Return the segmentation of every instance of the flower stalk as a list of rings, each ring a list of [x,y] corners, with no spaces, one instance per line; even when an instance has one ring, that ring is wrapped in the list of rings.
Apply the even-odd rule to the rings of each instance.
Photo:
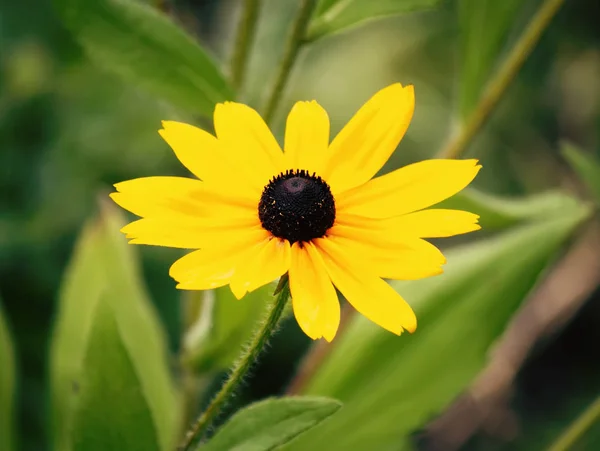
[[[289,78],[291,71],[301,48],[304,43],[309,23],[317,0],[302,0],[296,17],[289,35],[281,62],[273,85],[267,99],[263,112],[263,117],[266,122],[270,123],[281,99],[281,96]]]
[[[290,295],[289,286],[286,282],[267,311],[266,318],[256,331],[248,347],[244,350],[235,364],[228,378],[206,409],[191,426],[186,435],[178,451],[188,451],[203,435],[239,387],[249,370],[259,357],[269,339],[274,333],[281,318]]]
[[[495,76],[488,84],[475,109],[458,132],[439,153],[438,157],[452,159],[460,157],[467,149],[476,135],[489,118],[506,91],[513,81],[547,27],[564,2],[564,0],[545,0],[529,23]]]
[[[232,55],[231,66],[231,81],[234,89],[239,90],[243,84],[245,76],[250,50],[252,46],[261,5],[261,0],[245,0]]]

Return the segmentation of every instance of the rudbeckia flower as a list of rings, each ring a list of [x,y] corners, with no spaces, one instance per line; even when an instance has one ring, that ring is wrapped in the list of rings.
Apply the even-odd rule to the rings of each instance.
[[[477,215],[464,211],[428,208],[464,189],[475,177],[480,167],[475,160],[426,160],[374,178],[405,134],[414,112],[414,87],[394,84],[374,94],[330,143],[330,126],[327,112],[315,101],[295,103],[287,118],[283,151],[259,114],[247,105],[231,102],[217,104],[214,115],[215,136],[194,126],[165,120],[159,133],[172,148],[180,161],[197,178],[167,177],[140,178],[116,184],[117,192],[110,195],[117,204],[142,218],[122,228],[131,243],[164,246],[194,250],[172,264],[170,275],[178,282],[177,289],[205,290],[228,285],[237,299],[287,273],[294,314],[301,329],[311,338],[333,340],[340,322],[340,306],[336,289],[364,316],[395,334],[416,330],[416,317],[410,306],[384,279],[414,280],[441,274],[445,259],[441,252],[424,238],[446,237],[477,230]]]

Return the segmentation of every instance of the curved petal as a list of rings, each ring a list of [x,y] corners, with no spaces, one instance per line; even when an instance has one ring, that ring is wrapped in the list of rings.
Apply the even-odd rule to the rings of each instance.
[[[163,139],[167,142],[183,165],[201,180],[216,183],[225,189],[229,187],[239,189],[240,185],[245,186],[246,190],[250,189],[259,194],[263,187],[252,183],[251,179],[235,159],[235,155],[228,154],[228,149],[219,142],[214,136],[203,130],[188,124],[174,121],[162,121],[163,129],[158,131]],[[235,184],[230,183],[235,180]]]
[[[417,324],[416,317],[412,309],[401,296],[384,281],[372,272],[367,263],[361,260],[350,260],[356,256],[346,254],[343,248],[327,238],[314,240],[317,247],[322,253],[326,269],[334,284],[356,310],[372,321],[389,331],[399,335],[406,329],[410,332],[415,332]]]
[[[230,287],[236,298],[241,299],[245,294],[271,282],[282,275],[287,272],[290,266],[290,245],[288,241],[272,237],[268,241],[264,241],[254,247],[246,260],[241,263],[231,280]]]
[[[415,280],[435,276],[443,273],[442,265],[446,263],[445,257],[435,246],[423,240],[414,238],[395,243],[391,245],[384,242],[366,242],[361,239],[347,237],[354,235],[341,227],[334,227],[328,236],[331,242],[338,246],[351,261],[363,261],[367,265],[371,272],[382,278],[401,280]]]
[[[289,274],[289,281],[294,313],[299,325],[304,332],[313,339],[324,337],[327,341],[331,342],[335,336],[340,322],[340,306],[337,294],[328,276],[323,259],[312,243],[295,243],[292,247],[292,256]]]
[[[255,110],[243,104],[232,102],[227,102],[216,105],[214,116],[214,125],[218,140],[226,146],[229,154],[245,169],[246,175],[252,177],[254,182],[262,189],[269,179],[277,175],[286,169],[283,153],[273,135],[264,121]]]
[[[330,127],[329,118],[325,110],[315,101],[307,102],[302,101],[296,103],[289,114],[286,122],[285,141],[284,149],[288,168],[304,170],[320,174],[328,156],[329,134]]]
[[[336,208],[344,213],[376,218],[387,218],[408,213],[426,208],[450,197],[465,188],[474,179],[481,167],[476,160],[439,160],[427,160],[409,165],[387,174],[376,178],[361,186],[343,193],[336,197]]]
[[[123,208],[141,217],[170,217],[174,215],[192,218],[214,214],[218,211],[220,215],[233,216],[250,215],[257,211],[258,202],[259,198],[253,199],[241,189],[239,195],[229,195],[213,185],[196,180],[180,177],[157,177],[140,178],[119,183],[114,185],[118,192],[109,194],[111,198]]]
[[[135,221],[125,226],[121,230],[129,240],[130,244],[141,244],[188,249],[211,248],[217,248],[227,242],[236,242],[247,234],[262,235],[266,232],[262,228],[257,218],[249,217],[245,218],[213,218],[205,220],[183,220],[175,218],[146,218]]]
[[[193,251],[176,261],[170,268],[169,275],[178,282],[177,289],[200,290],[216,288],[228,284],[233,276],[239,264],[243,264],[249,253],[258,243],[269,239],[269,233],[260,229],[240,234],[236,241],[222,241],[220,246]]]
[[[363,184],[372,178],[386,162],[394,151],[403,137],[411,121],[414,110],[414,91],[413,86],[403,87],[398,83],[382,89],[363,105],[354,116],[335,138],[330,145],[328,162],[320,175],[329,183],[335,194]]]

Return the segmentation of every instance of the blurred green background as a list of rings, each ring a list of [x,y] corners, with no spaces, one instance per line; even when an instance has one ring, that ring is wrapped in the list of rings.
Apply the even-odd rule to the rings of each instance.
[[[466,283],[469,291],[483,290],[491,305],[507,304],[503,313],[487,307],[450,311],[466,288],[440,295],[446,310],[420,322],[420,330],[413,337],[383,337],[361,322],[352,325],[353,336],[336,339],[330,359],[305,392],[328,395],[351,403],[338,416],[295,443],[297,449],[334,449],[321,445],[368,420],[383,405],[360,397],[382,389],[375,376],[383,373],[389,386],[406,385],[406,392],[387,391],[388,402],[399,406],[400,397],[417,395],[401,377],[403,363],[427,366],[430,360],[443,360],[416,384],[437,401],[420,413],[390,408],[385,429],[357,428],[339,449],[401,449],[405,437],[418,449],[545,449],[600,393],[600,263],[598,230],[595,224],[581,228],[557,223],[561,238],[533,228],[512,241],[512,253],[485,260],[489,249],[470,249],[469,260],[490,268],[487,273],[473,273]],[[115,76],[110,70],[92,62],[62,23],[50,0],[24,0],[0,3],[0,299],[13,344],[17,370],[15,423],[18,450],[51,450],[52,435],[49,350],[63,276],[85,221],[96,216],[113,183],[147,175],[188,175],[156,132],[162,119],[188,120],[210,128],[209,123]],[[445,1],[436,9],[377,20],[315,41],[300,56],[273,127],[281,139],[284,114],[296,99],[316,99],[328,110],[335,132],[372,93],[395,81],[415,85],[417,102],[415,117],[404,141],[384,171],[435,155],[460,121],[460,112],[476,102],[480,87],[496,69],[492,62],[510,47],[541,1],[507,2],[504,13],[486,14],[475,2]],[[468,153],[482,160],[484,168],[475,182],[476,189],[495,195],[521,197],[556,189],[586,201],[591,196],[560,151],[568,141],[589,155],[600,154],[600,3],[586,0],[567,0]],[[225,67],[239,13],[237,0],[178,0],[161,5]],[[293,0],[265,0],[242,100],[254,106],[262,105],[266,81],[272,79],[297,2]],[[285,391],[311,343],[289,319],[237,399],[239,405]],[[168,275],[168,268],[181,252],[163,248],[136,247],[149,296],[165,329],[172,357],[181,350],[185,304]],[[499,206],[483,198],[478,206],[508,220],[467,239],[480,241],[524,221],[535,206],[522,205]],[[526,258],[518,253],[531,242],[581,243],[559,275],[547,268],[568,249],[557,246]],[[467,322],[481,321],[481,348],[475,362],[461,363],[463,344],[456,338]],[[191,384],[204,389],[200,404],[219,383],[229,362],[206,364]],[[583,450],[600,449],[600,426],[596,425],[577,445]],[[562,320],[543,323],[544,312],[556,297]],[[540,272],[553,282],[525,299]],[[513,368],[515,376],[503,379],[490,369],[491,364]],[[565,220],[575,210],[559,207],[548,222]],[[426,297],[427,288],[412,285],[402,294]],[[170,362],[178,386],[186,384],[173,357]],[[494,277],[523,257],[516,274]],[[472,22],[461,19],[471,6],[479,11]],[[443,393],[435,390],[453,379],[461,380]],[[441,243],[445,248],[461,247],[465,239]],[[389,357],[406,350],[404,340],[412,340],[405,356]],[[211,362],[227,351],[216,346]],[[417,347],[435,330],[428,346]],[[262,311],[261,301],[250,304]],[[437,317],[451,318],[437,325]],[[515,319],[503,337],[510,318]],[[404,426],[405,417],[415,418]]]

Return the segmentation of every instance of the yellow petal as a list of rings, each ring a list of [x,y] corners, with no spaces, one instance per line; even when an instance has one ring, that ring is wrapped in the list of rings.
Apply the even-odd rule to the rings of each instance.
[[[269,233],[260,229],[251,231],[239,232],[237,241],[220,241],[221,245],[211,248],[201,249],[190,253],[178,260],[171,266],[169,274],[178,282],[177,289],[201,290],[214,288],[229,284],[237,267],[244,264],[249,253],[257,243],[269,239]]]
[[[301,247],[300,243],[293,243],[291,265],[289,272],[289,281],[294,313],[300,327],[307,335],[313,339],[324,337],[327,341],[331,342],[335,336],[340,322],[340,306],[336,292],[329,278],[322,258],[318,251],[312,243],[304,243]]]
[[[431,238],[448,237],[478,230],[481,228],[478,222],[479,216],[469,212],[457,210],[437,209],[428,209],[392,218],[380,220],[383,231],[395,236],[410,236],[424,238]]]
[[[202,217],[219,212],[220,215],[235,216],[249,215],[258,210],[259,195],[255,198],[249,197],[247,191],[240,190],[240,194],[230,195],[213,185],[196,180],[180,177],[145,177],[118,183],[114,185],[118,192],[109,194],[111,198],[123,208],[141,217],[172,217],[173,215],[191,217]]]
[[[234,295],[240,300],[245,294],[271,282],[282,275],[287,272],[290,266],[290,245],[288,241],[277,238],[272,238],[262,242],[254,247],[247,260],[241,262],[236,272],[231,280],[230,287]]]
[[[139,216],[154,216],[175,214],[179,215],[194,216],[204,215],[206,212],[202,205],[198,202],[196,193],[202,191],[202,182],[196,180],[179,177],[145,177],[118,183],[114,185],[118,192],[109,194],[111,198],[121,207]]]
[[[394,151],[403,137],[411,121],[414,110],[414,91],[413,86],[403,87],[398,82],[381,90],[366,103],[360,109],[335,138],[330,145],[328,162],[320,175],[330,184],[334,193],[341,192],[363,184],[372,178],[386,162]]]
[[[158,132],[173,150],[178,158],[186,168],[203,181],[211,182],[220,185],[225,189],[231,188],[231,180],[235,180],[235,187],[244,186],[246,190],[252,190],[259,194],[263,186],[251,184],[252,180],[236,160],[235,155],[228,154],[228,148],[218,141],[215,137],[203,130],[188,124],[172,121],[162,121],[163,129]]]
[[[253,181],[262,189],[269,179],[285,170],[285,165],[283,153],[274,137],[265,122],[255,110],[245,105],[233,102],[226,102],[216,106],[214,116],[214,126],[219,141],[226,147],[228,152],[245,170],[248,176],[253,177]]]
[[[376,218],[387,218],[404,214],[423,209],[440,202],[462,190],[473,180],[481,167],[477,164],[477,160],[428,160],[406,166],[390,173],[376,178],[361,186],[336,196],[336,208],[344,213]]]
[[[327,238],[315,240],[316,246],[322,253],[327,272],[336,287],[359,312],[369,319],[387,330],[399,335],[405,329],[412,333],[416,330],[417,322],[416,317],[412,309],[401,296],[397,293],[385,282],[370,270],[366,262],[352,260],[355,256],[346,254],[342,248]]]
[[[329,119],[325,110],[316,101],[306,102],[302,101],[295,104],[287,118],[285,137],[285,155],[288,168],[306,170],[320,174],[328,156],[329,134]]]
[[[125,233],[131,244],[141,244],[188,249],[209,248],[219,247],[224,242],[235,241],[244,237],[246,232],[261,236],[264,232],[257,218],[248,217],[244,218],[213,218],[205,220],[198,219],[194,220],[183,220],[176,218],[146,218],[133,222],[122,228],[121,232]]]
[[[365,240],[354,230],[341,226],[333,226],[327,237],[342,250],[350,261],[360,261],[372,272],[378,276],[383,278],[401,280],[415,280],[439,275],[443,272],[442,265],[446,263],[445,257],[435,246],[423,240],[416,238],[406,238],[401,241],[391,242],[371,240]]]

